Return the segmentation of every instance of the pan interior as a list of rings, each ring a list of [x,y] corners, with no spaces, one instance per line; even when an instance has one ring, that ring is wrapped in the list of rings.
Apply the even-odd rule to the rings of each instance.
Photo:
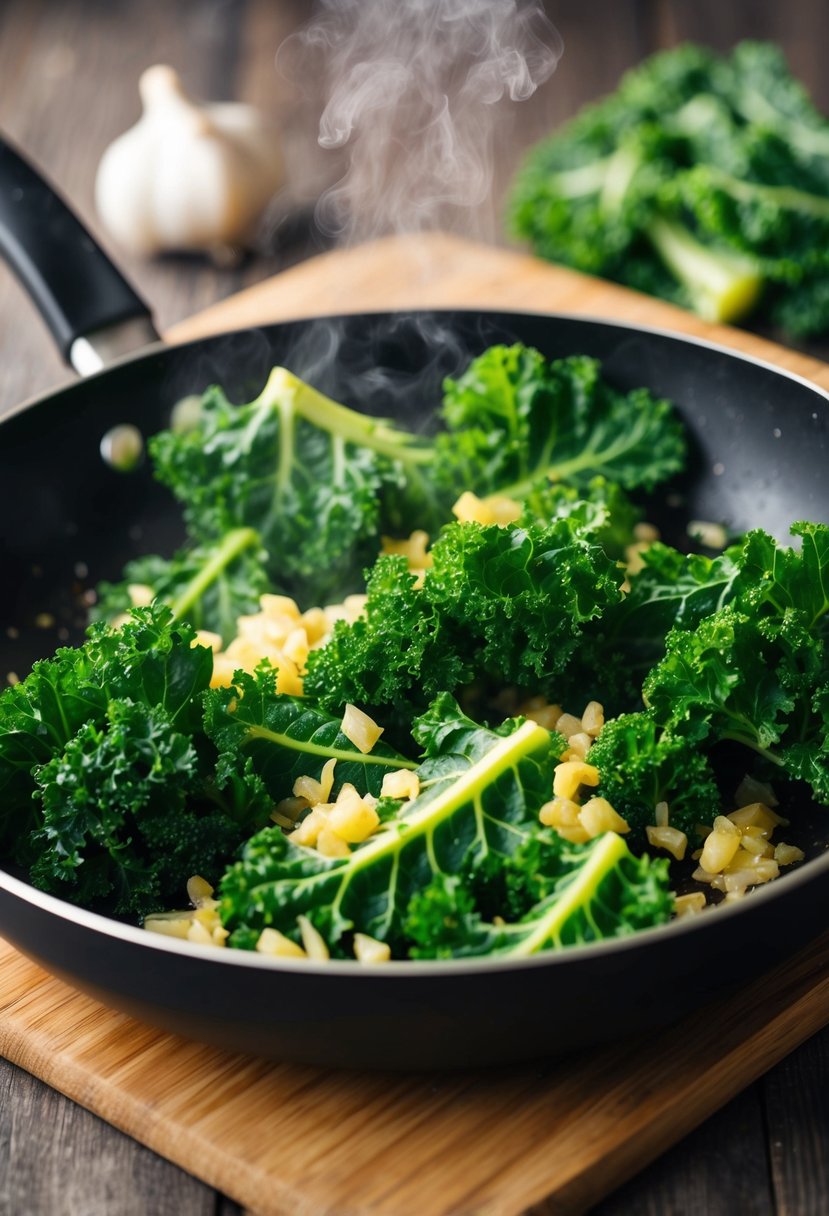
[[[23,678],[34,660],[82,639],[97,581],[117,578],[126,559],[145,553],[170,554],[183,538],[179,506],[152,478],[148,461],[139,457],[131,472],[120,472],[102,455],[102,440],[124,425],[139,442],[168,424],[172,407],[182,398],[219,382],[233,400],[248,400],[260,390],[272,365],[281,363],[343,403],[421,430],[431,427],[444,376],[461,372],[472,357],[495,342],[523,341],[553,358],[581,352],[602,359],[607,378],[623,390],[643,385],[677,403],[691,436],[692,456],[687,474],[649,503],[647,513],[670,543],[686,547],[688,519],[714,520],[737,532],[759,525],[784,540],[794,519],[829,521],[829,484],[826,478],[828,397],[807,383],[719,348],[656,332],[581,319],[530,314],[433,312],[359,315],[299,322],[221,336],[175,348],[157,349],[24,408],[0,425],[0,485],[3,491],[3,522],[0,538],[0,688],[10,672]],[[825,812],[803,816],[797,842],[812,855],[826,848]]]

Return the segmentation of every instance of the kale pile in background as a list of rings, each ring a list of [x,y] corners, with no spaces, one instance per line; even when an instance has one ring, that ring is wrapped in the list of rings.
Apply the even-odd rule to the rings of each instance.
[[[685,555],[662,543],[651,544],[634,574],[620,563],[640,515],[627,492],[653,489],[683,466],[684,431],[671,406],[642,390],[622,394],[603,381],[597,362],[580,356],[552,362],[525,346],[498,346],[481,354],[460,378],[446,382],[439,434],[422,439],[345,409],[278,368],[256,402],[233,408],[213,389],[192,429],[158,435],[151,446],[159,475],[184,502],[193,543],[172,559],[141,558],[103,598],[110,613],[129,607],[127,584],[141,577],[158,595],[116,630],[98,621],[82,648],[62,650],[0,696],[0,845],[40,887],[82,904],[136,917],[182,902],[185,882],[196,871],[220,886],[222,919],[234,946],[252,949],[266,926],[299,940],[297,917],[307,916],[335,957],[351,957],[357,931],[386,942],[400,958],[526,953],[621,935],[670,918],[668,860],[639,855],[657,802],[669,802],[672,824],[690,833],[719,814],[727,794],[717,780],[721,746],[740,748],[742,770],[806,783],[818,802],[829,802],[829,664],[825,653],[829,600],[829,526],[795,524],[799,552],[755,530],[717,556]],[[366,611],[309,654],[303,698],[277,693],[272,669],[237,674],[232,688],[210,688],[211,653],[195,643],[194,625],[233,636],[236,612],[251,612],[262,590],[292,590],[307,608],[322,588],[340,596],[355,585],[354,561],[370,552]],[[597,790],[629,821],[631,843],[610,832],[584,845],[571,844],[538,822],[566,741],[534,723],[504,716],[504,705],[538,693],[579,713],[588,700],[602,701],[608,719],[589,756],[600,778]],[[319,780],[329,760],[336,760],[332,800],[347,785],[380,796],[384,774],[403,768],[416,771],[421,787],[415,800],[379,799],[380,829],[340,858],[295,844],[270,818],[299,775]],[[450,506],[464,489],[514,499],[521,516],[508,526],[453,521]],[[377,556],[381,528],[405,532],[421,526],[432,536],[431,562],[419,581],[402,556]],[[344,704],[354,703],[385,727],[385,737],[365,756],[341,731]]]
[[[626,75],[613,95],[587,108],[532,151],[515,179],[510,204],[512,230],[541,256],[681,304],[710,320],[737,321],[755,311],[793,336],[818,335],[829,329],[829,121],[816,111],[802,85],[793,78],[778,46],[744,41],[727,58],[691,44],[657,54]]]

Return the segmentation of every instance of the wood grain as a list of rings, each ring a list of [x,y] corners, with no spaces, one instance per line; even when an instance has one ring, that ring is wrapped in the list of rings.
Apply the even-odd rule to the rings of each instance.
[[[7,1068],[0,1077],[0,1108],[11,1112],[4,1124],[5,1145],[0,1146],[0,1154],[13,1162],[16,1168],[0,1171],[0,1212],[13,1216],[40,1214],[49,1216],[106,1214],[124,1216],[215,1216],[215,1198],[212,1189],[122,1135],[115,1135],[111,1127],[87,1111],[79,1110],[74,1114],[57,1092],[46,1088],[19,1068]],[[73,1152],[66,1152],[65,1137],[69,1120],[73,1129]]]
[[[717,1006],[657,1035],[534,1068],[479,1074],[407,1076],[324,1072],[306,1067],[271,1064],[177,1039],[138,1024],[51,979],[9,947],[0,944],[0,1053],[262,1216],[339,1216],[348,1213],[382,1216],[447,1216],[451,1213],[510,1216],[544,1205],[557,1216],[580,1212],[649,1161],[825,1023],[829,1015],[829,938],[827,934],[782,968]]]
[[[244,328],[293,318],[377,310],[417,308],[480,308],[552,312],[594,317],[671,330],[720,344],[788,370],[829,390],[829,365],[809,355],[781,346],[750,332],[711,324],[673,305],[515,251],[484,246],[453,235],[432,233],[415,236],[389,237],[355,248],[327,253],[246,290],[167,330],[168,341],[179,342],[233,328]]]
[[[579,1212],[635,1172],[825,1023],[829,1017],[829,935],[788,966],[717,1008],[644,1042],[587,1054],[558,1064],[504,1074],[411,1078],[326,1073],[231,1056],[141,1027],[50,980],[7,947],[0,956],[4,1013],[0,1035],[2,1053],[242,1203],[261,1213],[375,1213],[379,1216],[436,1216],[464,1212],[506,1215],[536,1208],[553,1213]],[[825,384],[828,370],[812,358],[773,347],[755,336],[712,327],[669,306],[512,253],[438,235],[425,240],[388,239],[347,253],[324,256],[249,291],[174,330],[174,338],[337,307],[405,307],[413,304],[551,308],[672,327],[772,360]]]
[[[0,9],[0,125],[40,160],[94,225],[90,182],[104,145],[137,115],[137,73],[155,58],[173,62],[197,92],[248,99],[268,109],[285,130],[291,170],[302,193],[311,199],[330,173],[329,156],[314,150],[317,110],[312,88],[300,94],[275,70],[273,49],[308,14],[305,0],[145,0],[139,5],[89,0],[5,0]],[[775,1209],[790,1216],[827,1210],[829,1131],[825,1101],[829,1076],[829,1034],[823,1032],[601,1206],[602,1216],[772,1213]],[[784,6],[765,0],[699,0],[692,5],[676,0],[558,0],[547,7],[565,39],[565,54],[554,77],[530,110],[524,105],[506,154],[514,160],[543,130],[615,85],[619,73],[654,48],[690,36],[725,49],[739,37],[775,36],[824,108],[829,108],[829,79],[825,71],[826,6],[810,0],[792,0]],[[0,1216],[54,1216],[65,1211],[92,1216],[203,1210],[184,1196],[191,1179],[0,1060]],[[128,270],[165,325],[281,268],[309,249],[300,245],[227,271],[191,260],[128,264]],[[0,265],[1,411],[67,377],[30,304]],[[775,1202],[769,1199],[768,1171],[763,1169],[763,1117],[769,1124]],[[217,1200],[216,1216],[238,1216],[234,1202]],[[180,1200],[180,1209],[163,1206],[167,1193]],[[744,1185],[747,1176],[757,1188],[750,1200]]]

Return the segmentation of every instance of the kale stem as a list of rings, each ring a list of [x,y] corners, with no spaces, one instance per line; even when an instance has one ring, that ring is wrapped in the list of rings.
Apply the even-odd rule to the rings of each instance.
[[[170,605],[175,619],[182,619],[229,564],[243,551],[259,541],[258,533],[253,528],[239,528],[228,532],[209,560]]]

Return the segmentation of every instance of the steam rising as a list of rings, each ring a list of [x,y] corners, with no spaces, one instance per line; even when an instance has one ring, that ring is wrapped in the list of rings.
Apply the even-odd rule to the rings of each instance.
[[[491,198],[496,134],[505,131],[506,101],[525,101],[554,72],[563,44],[536,0],[320,0],[315,16],[298,36],[303,70],[324,81],[326,103],[320,119],[319,140],[324,148],[345,150],[347,167],[344,177],[323,195],[317,207],[317,221],[326,234],[349,243],[392,232],[413,232],[441,226],[484,237],[483,205]]]

